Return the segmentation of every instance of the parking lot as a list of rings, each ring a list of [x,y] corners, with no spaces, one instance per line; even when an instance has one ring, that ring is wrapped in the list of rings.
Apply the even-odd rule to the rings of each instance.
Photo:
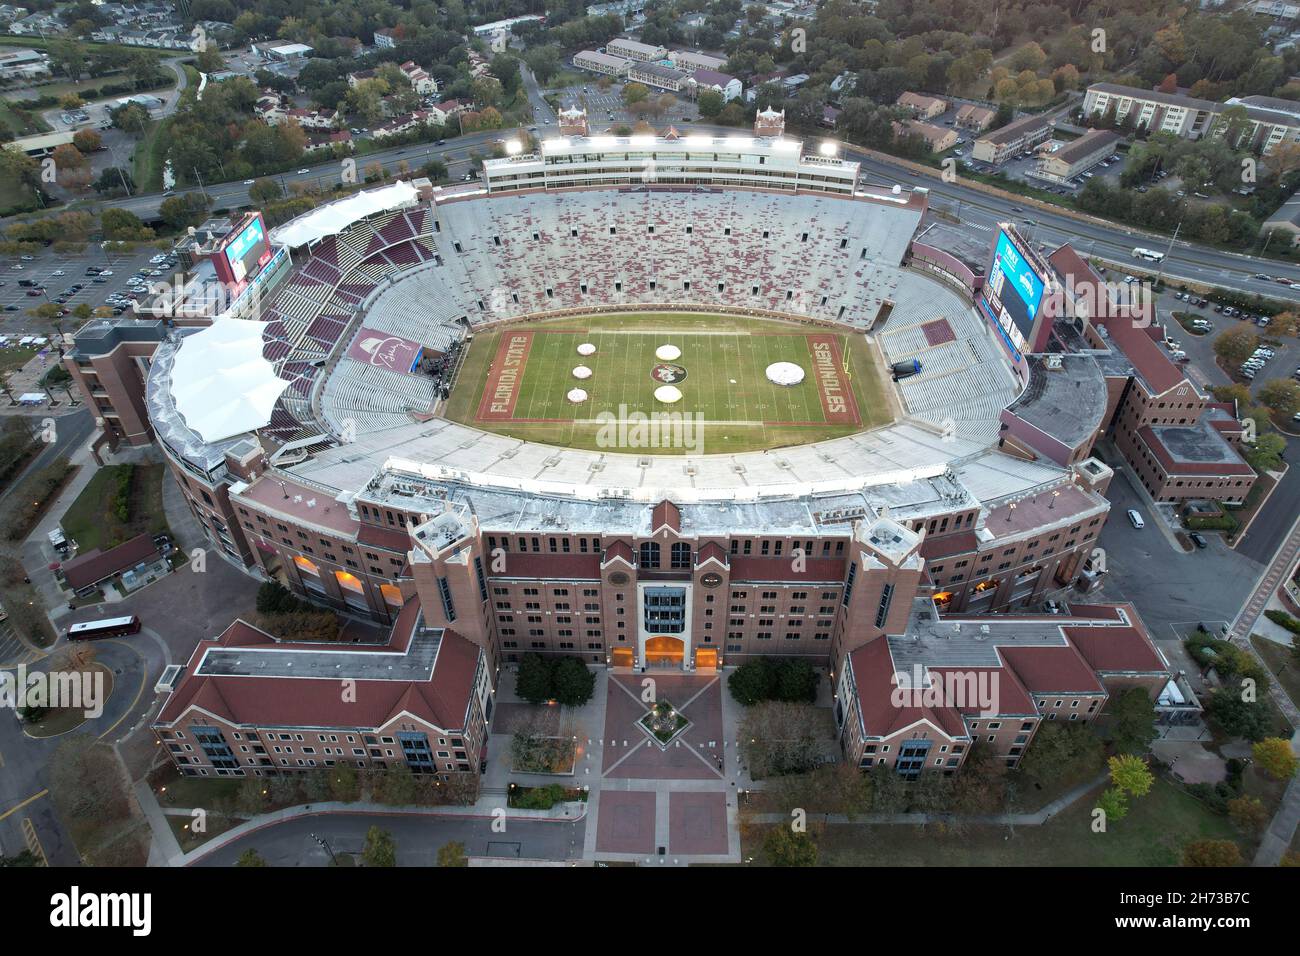
[[[151,258],[160,254],[156,247],[141,245],[131,252],[106,251],[97,244],[90,242],[82,253],[56,254],[47,251],[28,257],[11,256],[4,260],[0,275],[0,332],[9,335],[16,333],[48,334],[50,330],[43,322],[28,314],[28,310],[49,302],[59,304],[70,313],[62,322],[64,331],[74,331],[79,322],[70,315],[77,305],[84,303],[95,309],[109,304],[109,296],[127,294],[129,281],[140,270],[162,271],[164,275],[144,277],[153,282],[166,281],[170,273],[167,266],[151,264]],[[87,275],[89,269],[106,270],[112,275]],[[36,288],[19,285],[23,280],[39,283]]]
[[[1220,332],[1248,322],[1266,347],[1274,354],[1262,356],[1252,378],[1241,376],[1255,394],[1267,380],[1294,377],[1300,369],[1300,341],[1294,338],[1278,338],[1270,334],[1268,325],[1259,325],[1257,321],[1264,317],[1209,303],[1203,306],[1196,304],[1197,297],[1175,291],[1166,293],[1157,300],[1158,313],[1167,326],[1167,336],[1177,343],[1177,349],[1186,353],[1197,375],[1198,384],[1209,387],[1228,384],[1233,380],[1218,367],[1213,349],[1213,340]],[[1200,335],[1179,325],[1171,316],[1176,311],[1196,317],[1209,325],[1208,331]]]
[[[621,93],[624,83],[615,81],[607,91],[602,91],[597,85],[598,76],[592,75],[589,83],[548,91],[549,94],[558,96],[563,107],[573,105],[587,109],[589,125],[595,130],[617,125],[634,125],[639,118],[624,109]],[[699,115],[695,103],[685,99],[685,90],[673,95],[678,100],[669,110],[660,115],[647,114],[647,120],[658,126],[694,121]],[[666,91],[651,88],[651,98],[657,98],[664,95]]]

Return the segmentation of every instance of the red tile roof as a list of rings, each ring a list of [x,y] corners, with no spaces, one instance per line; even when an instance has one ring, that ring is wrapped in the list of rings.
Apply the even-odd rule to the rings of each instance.
[[[1052,693],[1102,694],[1106,691],[1090,666],[1072,645],[1059,646],[999,647],[999,653],[1029,691],[1036,694]]]
[[[921,721],[926,721],[939,732],[950,738],[966,735],[965,725],[957,711],[951,707],[899,706],[894,698],[896,686],[894,665],[887,640],[878,638],[853,651],[849,658],[857,693],[863,731],[868,737],[887,737]]]
[[[699,548],[698,555],[698,563],[702,563],[710,559],[715,560],[725,566],[728,564],[728,555],[725,549],[715,542],[707,542]]]
[[[1152,391],[1152,397],[1160,396],[1188,380],[1185,374],[1160,347],[1152,336],[1151,327],[1139,327],[1132,318],[1116,317],[1102,323],[1109,333],[1110,340],[1128,359],[1146,382]]]
[[[634,553],[630,545],[623,541],[613,541],[607,546],[603,564],[607,564],[616,558],[621,559],[630,565],[634,563]]]
[[[1064,632],[1094,670],[1101,673],[1134,672],[1150,674],[1159,673],[1168,673],[1168,668],[1143,630],[1135,627],[1067,627]]]
[[[196,707],[231,723],[268,727],[332,727],[381,728],[405,712],[442,730],[463,730],[472,693],[481,648],[452,630],[444,630],[429,681],[357,680],[355,700],[345,701],[339,691],[339,678],[294,678],[243,676],[200,676],[195,673],[207,650],[216,647],[282,648],[286,647],[251,625],[237,619],[216,641],[201,641],[191,657],[179,687],[167,698],[157,722],[171,724]],[[392,646],[365,647],[356,645],[293,645],[293,649],[367,650],[384,651],[399,649]]]
[[[61,565],[68,585],[75,590],[96,584],[121,571],[129,569],[141,563],[155,559],[159,556],[159,550],[149,534],[141,534],[107,551],[93,549]]]
[[[674,503],[666,499],[657,504],[652,511],[651,529],[653,534],[666,526],[670,528],[675,532],[680,532],[681,520],[680,511]]]

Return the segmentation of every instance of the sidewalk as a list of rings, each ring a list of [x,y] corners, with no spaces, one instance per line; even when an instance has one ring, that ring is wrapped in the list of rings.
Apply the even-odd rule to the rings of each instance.
[[[978,825],[1005,825],[1036,826],[1045,824],[1058,814],[1109,780],[1109,772],[1103,772],[1092,780],[1081,784],[1035,813],[1010,813],[959,817],[963,822]],[[950,813],[901,813],[897,814],[871,814],[855,815],[852,819],[842,814],[809,814],[812,819],[820,818],[827,824],[873,825],[917,825],[954,820],[958,815]],[[789,823],[790,816],[782,814],[757,814],[750,818],[756,822],[767,824]]]

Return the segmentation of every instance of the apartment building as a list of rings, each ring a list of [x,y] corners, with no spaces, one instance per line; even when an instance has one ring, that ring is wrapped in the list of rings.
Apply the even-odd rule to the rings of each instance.
[[[975,140],[972,150],[972,156],[975,160],[995,165],[1001,165],[1014,156],[1027,153],[1050,137],[1052,128],[1051,120],[1035,113],[1014,120],[1004,126],[986,133]]]

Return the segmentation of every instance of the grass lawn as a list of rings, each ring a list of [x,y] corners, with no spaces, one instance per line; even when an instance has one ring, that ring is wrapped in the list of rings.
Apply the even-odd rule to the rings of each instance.
[[[4,98],[0,98],[0,125],[6,126],[15,138],[37,134],[50,131],[49,124],[44,121],[37,112],[32,112],[26,117],[15,112],[10,101]]]
[[[161,464],[111,466],[99,469],[64,515],[62,525],[67,536],[76,541],[82,553],[93,548],[104,550],[114,547],[141,533],[155,534],[168,530],[162,502],[162,484],[165,467]],[[128,518],[124,523],[114,512],[117,477],[125,469],[132,469]]]
[[[450,419],[518,438],[574,447],[662,454],[710,454],[737,452],[828,439],[887,424],[893,419],[881,375],[863,337],[814,326],[732,316],[672,313],[604,315],[529,323],[475,335],[446,412]],[[632,422],[655,413],[690,414],[703,430],[665,437],[655,444],[653,432],[603,435],[602,421],[613,416]],[[764,375],[767,365],[789,361],[805,371],[803,383],[789,387],[772,384]],[[670,406],[657,401],[652,393],[665,383],[680,387],[684,399]],[[682,357],[663,364],[655,357],[656,348],[667,343],[679,347]],[[527,336],[526,352],[507,355],[500,347],[520,335]],[[575,386],[588,391],[588,401],[574,405],[565,396]],[[509,383],[502,375],[524,354],[519,380]],[[592,377],[579,381],[571,373],[580,363],[592,369]],[[596,353],[583,358],[575,349],[584,341],[596,345]],[[652,374],[666,365],[668,374],[657,378]],[[827,357],[820,368],[815,355]]]
[[[163,187],[162,177],[166,146],[166,138],[162,134],[170,125],[170,119],[159,122],[151,122],[145,129],[144,133],[135,143],[133,158],[132,178],[137,185],[138,191],[161,191]]]
[[[1279,683],[1293,702],[1300,701],[1300,664],[1291,650],[1271,640],[1252,634],[1251,639],[1252,646],[1264,661],[1269,671]]]
[[[0,373],[15,371],[26,365],[37,353],[37,349],[13,347],[15,348],[0,349]]]
[[[23,724],[25,735],[36,739],[56,737],[72,731],[83,724],[87,719],[84,709],[72,708],[56,708],[48,711],[39,721]],[[113,673],[110,669],[99,663],[91,663],[91,667],[103,675],[103,698],[99,703],[101,708],[111,695],[114,685]]]
[[[149,783],[161,806],[168,807],[190,808],[197,807],[212,807],[234,800],[243,781],[235,778],[209,778],[189,777],[179,774],[169,762],[149,774]]]
[[[877,865],[904,866],[1177,866],[1185,843],[1204,838],[1238,840],[1239,835],[1226,818],[1211,813],[1200,802],[1159,777],[1145,798],[1131,800],[1128,817],[1110,825],[1107,833],[1094,833],[1090,827],[1094,800],[1081,800],[1045,825],[1035,827],[973,826],[958,834],[942,835],[934,828],[927,828],[922,836],[915,827],[903,825],[831,825],[820,839],[820,864],[835,866]],[[764,828],[742,828],[742,855],[763,862],[761,847]]]
[[[167,815],[166,819],[183,852],[189,852],[201,846],[208,841],[244,822],[241,818],[231,817],[215,814],[208,814],[204,832],[198,833],[194,832],[192,818],[188,816]]]

